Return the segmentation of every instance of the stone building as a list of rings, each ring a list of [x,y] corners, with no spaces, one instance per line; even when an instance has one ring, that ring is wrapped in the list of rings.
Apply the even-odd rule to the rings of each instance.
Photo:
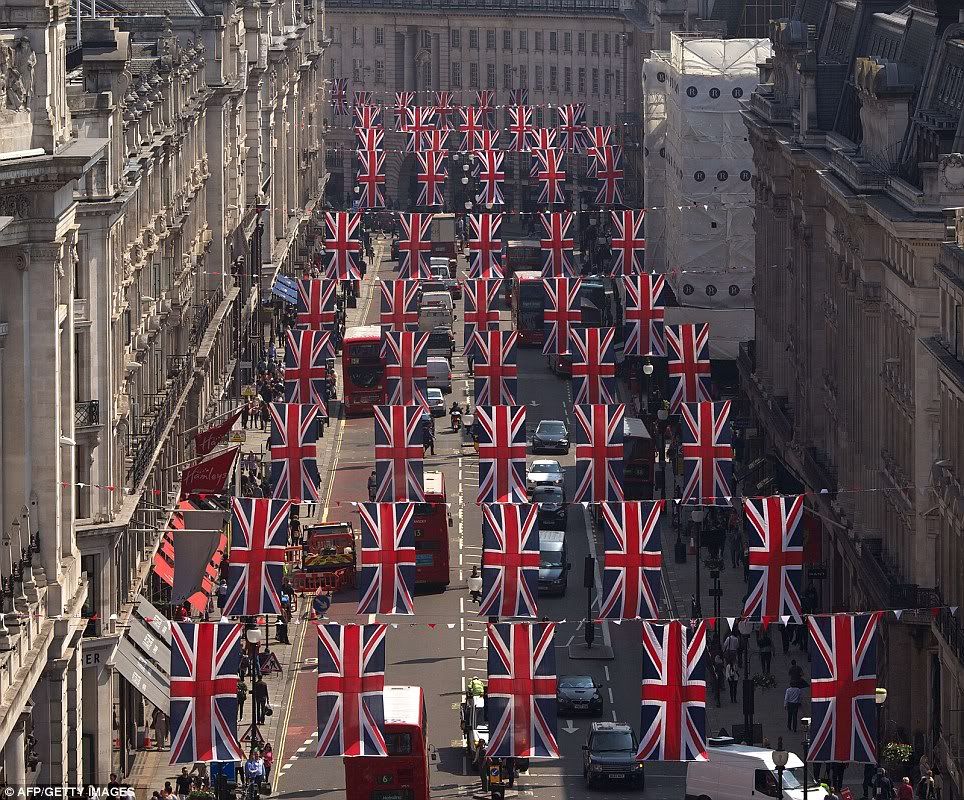
[[[773,58],[761,66],[761,81],[743,109],[754,157],[756,259],[755,340],[741,346],[740,377],[758,427],[748,430],[744,493],[812,491],[809,545],[823,563],[813,579],[825,611],[908,609],[899,616],[885,614],[879,673],[890,694],[883,712],[883,741],[910,741],[940,760],[959,788],[961,640],[956,618],[944,611],[935,622],[929,609],[959,600],[963,586],[954,556],[960,535],[959,470],[961,419],[954,417],[960,397],[960,274],[954,245],[944,245],[949,209],[964,204],[961,163],[964,32],[955,3],[926,0],[890,3],[837,0],[802,0],[791,17],[772,24]]]

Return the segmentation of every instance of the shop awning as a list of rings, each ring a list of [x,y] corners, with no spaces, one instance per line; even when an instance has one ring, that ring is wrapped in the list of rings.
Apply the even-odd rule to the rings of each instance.
[[[128,630],[119,641],[113,657],[113,666],[121,675],[149,701],[167,715],[170,711],[170,678],[149,657],[144,654],[132,640]]]
[[[205,506],[189,500],[182,500],[170,521],[170,529],[166,531],[154,559],[154,571],[165,584],[173,587],[174,569],[174,554],[173,529],[181,530],[185,528],[183,511],[204,510]],[[206,574],[202,584],[202,590],[192,595],[189,601],[192,607],[201,614],[205,610],[208,598],[216,583],[221,561],[223,559],[227,544],[227,537],[222,533],[217,549],[206,570]]]

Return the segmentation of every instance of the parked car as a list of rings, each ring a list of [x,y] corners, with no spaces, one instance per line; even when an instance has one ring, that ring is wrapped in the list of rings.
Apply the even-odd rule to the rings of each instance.
[[[533,461],[528,469],[526,479],[527,490],[530,495],[539,486],[549,485],[563,488],[565,475],[563,468],[557,460],[542,459]]]
[[[568,521],[568,506],[565,502],[564,494],[561,487],[546,485],[535,488],[531,493],[530,501],[538,505],[538,522],[540,529],[566,530]]]
[[[554,530],[544,530],[540,528],[539,534],[540,544],[540,564],[538,581],[540,597],[552,594],[564,595],[567,587],[568,572],[571,567],[567,560],[567,554],[564,531]]]
[[[557,704],[559,713],[586,713],[598,716],[603,713],[603,699],[600,691],[601,685],[590,675],[563,675],[558,678],[557,689]]]
[[[532,453],[559,453],[568,454],[570,446],[569,435],[565,423],[560,420],[541,420],[538,425],[532,437],[531,448]]]
[[[637,740],[631,726],[627,723],[615,722],[594,722],[591,726],[587,744],[583,745],[584,757],[583,771],[586,789],[590,790],[603,781],[618,781],[644,788],[643,762],[636,762]]]
[[[441,417],[445,416],[446,412],[444,396],[441,389],[431,387],[427,389],[427,399],[430,412],[433,417]]]

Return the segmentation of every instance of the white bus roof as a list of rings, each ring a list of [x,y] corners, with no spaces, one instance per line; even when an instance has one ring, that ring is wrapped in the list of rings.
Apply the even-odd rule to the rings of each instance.
[[[443,495],[444,491],[444,481],[442,472],[438,471],[425,471],[423,474],[423,483],[425,494]]]
[[[383,690],[384,712],[385,723],[419,725],[421,720],[422,696],[422,688],[413,686],[385,686]]]
[[[356,338],[381,337],[381,325],[368,325],[366,326],[357,326],[347,328],[344,335],[345,340]]]
[[[514,274],[515,277],[519,279],[531,280],[540,279],[543,277],[542,272],[536,271],[525,270],[521,271],[516,271]]]

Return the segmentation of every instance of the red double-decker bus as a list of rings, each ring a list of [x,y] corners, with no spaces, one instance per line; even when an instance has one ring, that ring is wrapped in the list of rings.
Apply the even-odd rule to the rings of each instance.
[[[443,473],[436,471],[425,471],[423,478],[425,502],[416,504],[414,521],[416,556],[416,585],[442,589],[449,584],[449,527],[453,524],[448,509],[446,492]]]
[[[377,325],[347,328],[342,342],[343,404],[347,415],[372,413],[373,406],[383,402],[385,369],[381,354],[381,328]]]
[[[419,687],[407,686],[385,686],[383,690],[385,733],[387,756],[344,757],[346,794],[346,800],[429,800],[429,750],[426,727],[427,722],[423,690]]]
[[[535,271],[520,271],[515,273],[512,280],[511,309],[513,328],[518,332],[520,344],[540,346],[544,343],[544,312],[546,300],[542,274]]]

